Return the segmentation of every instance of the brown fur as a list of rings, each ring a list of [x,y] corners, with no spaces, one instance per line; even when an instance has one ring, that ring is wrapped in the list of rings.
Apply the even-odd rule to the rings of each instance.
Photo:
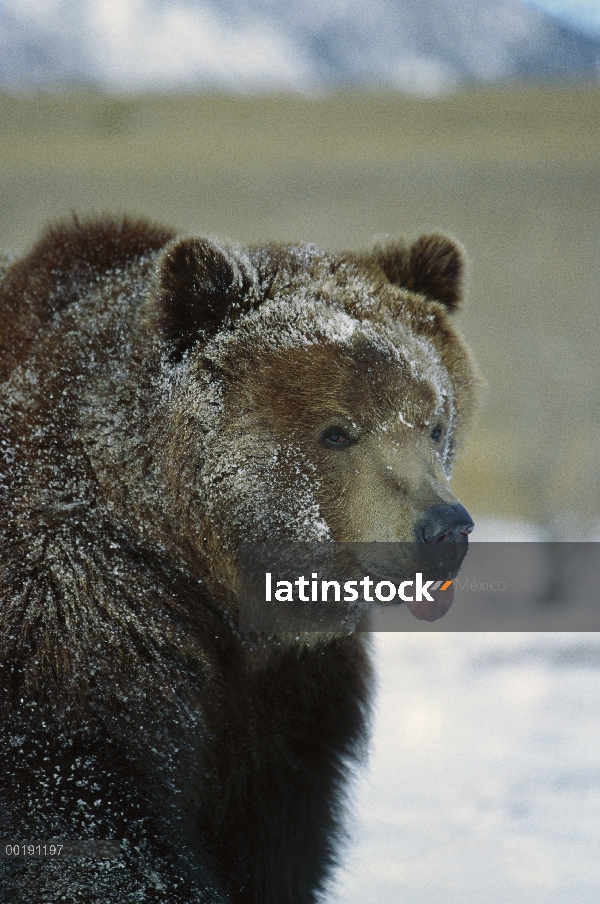
[[[134,221],[125,217],[120,220],[98,220],[82,223],[75,216],[71,222],[58,223],[48,227],[30,254],[14,263],[5,275],[1,289],[2,305],[0,309],[0,380],[5,379],[13,366],[25,357],[36,334],[55,314],[75,301],[85,286],[90,285],[109,269],[123,268],[163,247],[174,236],[171,231],[140,220]]]
[[[104,220],[55,225],[28,255],[6,267],[0,286],[2,362],[0,496],[0,673],[4,676],[2,805],[4,837],[123,838],[124,860],[106,864],[3,864],[5,893],[11,902],[66,899],[111,904],[137,900],[302,904],[315,901],[335,861],[341,830],[342,794],[348,763],[361,752],[368,712],[370,668],[364,636],[342,634],[256,639],[238,630],[236,553],[246,539],[414,540],[416,523],[431,506],[455,501],[446,483],[461,433],[473,406],[476,379],[468,353],[447,318],[460,296],[461,253],[451,241],[435,235],[365,254],[328,255],[309,246],[237,249],[200,239],[174,240],[170,231],[138,222]],[[352,441],[344,452],[329,449],[322,437],[332,428],[342,428]],[[439,427],[443,440],[431,440],[432,427]]]
[[[378,248],[376,252],[376,259],[383,271],[391,282],[412,292],[423,295],[442,304],[449,310],[454,310],[459,304],[462,293],[462,282],[464,267],[463,254],[455,242],[443,235],[434,234],[422,236],[410,246],[400,243],[394,243]]]

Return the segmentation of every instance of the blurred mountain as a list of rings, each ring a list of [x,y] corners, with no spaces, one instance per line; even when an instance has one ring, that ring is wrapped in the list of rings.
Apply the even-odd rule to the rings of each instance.
[[[516,0],[300,0],[101,0],[0,0],[0,88],[6,90],[86,86],[119,91],[166,90],[193,88],[325,90],[330,87],[380,87],[428,94],[446,90],[460,84],[520,80],[598,79],[600,71],[600,40],[574,32],[546,15]]]

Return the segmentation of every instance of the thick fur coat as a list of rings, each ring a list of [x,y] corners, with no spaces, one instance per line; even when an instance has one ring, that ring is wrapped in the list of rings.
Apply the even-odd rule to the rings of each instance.
[[[371,674],[364,634],[268,638],[247,637],[238,629],[236,548],[245,540],[429,540],[423,513],[457,507],[448,482],[460,433],[473,407],[475,375],[467,350],[449,320],[461,294],[462,255],[452,240],[426,235],[411,246],[401,242],[363,254],[326,254],[310,246],[239,249],[198,238],[178,239],[168,230],[140,222],[104,219],[52,226],[27,256],[0,265],[0,646],[1,707],[0,834],[4,839],[119,839],[120,859],[0,861],[0,900],[17,904],[68,902],[119,904],[130,901],[307,904],[316,900],[335,862],[343,827],[343,790],[348,767],[364,748]]]

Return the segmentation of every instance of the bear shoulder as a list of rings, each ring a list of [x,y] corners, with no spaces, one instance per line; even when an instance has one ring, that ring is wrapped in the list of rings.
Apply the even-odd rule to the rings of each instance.
[[[83,219],[74,216],[70,219],[49,225],[27,255],[13,260],[7,256],[0,258],[0,382],[7,377],[13,367],[25,357],[35,338],[53,316],[76,301],[87,288],[106,273],[128,267],[153,255],[174,237],[173,231],[141,219],[134,219],[127,216]]]

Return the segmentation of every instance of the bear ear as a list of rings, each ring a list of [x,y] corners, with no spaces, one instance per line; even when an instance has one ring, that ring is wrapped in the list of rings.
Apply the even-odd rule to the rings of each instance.
[[[450,311],[456,310],[462,297],[464,262],[464,255],[459,245],[451,239],[441,234],[421,235],[411,246],[401,243],[391,244],[375,249],[375,259],[389,280],[395,285],[425,296],[442,304]]]
[[[174,241],[165,250],[159,263],[157,291],[161,325],[164,336],[171,345],[171,357],[179,361],[184,353],[202,337],[209,338],[233,320],[235,316],[251,306],[252,290],[256,282],[256,274],[249,262],[230,250],[222,248],[206,239],[192,238]]]

